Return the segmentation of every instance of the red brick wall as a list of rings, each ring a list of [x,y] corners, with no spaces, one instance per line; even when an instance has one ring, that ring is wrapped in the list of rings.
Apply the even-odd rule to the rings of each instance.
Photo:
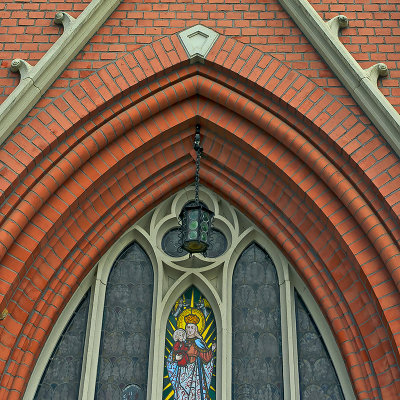
[[[38,62],[60,36],[63,28],[53,22],[56,11],[64,11],[69,13],[72,17],[77,17],[89,1],[72,1],[68,2],[55,0],[40,2],[33,0],[27,0],[19,1],[17,0],[8,2],[3,0],[0,4],[0,58],[1,62],[0,71],[0,102],[3,102],[16,86],[19,81],[19,74],[10,72],[9,68],[12,60],[16,58],[21,58],[34,65]]]
[[[354,104],[354,102],[276,0],[268,1],[222,1],[218,0],[204,1],[191,0],[178,2],[160,1],[125,0],[118,8],[62,76],[55,86],[60,87],[70,86],[89,74],[92,69],[96,69],[152,40],[175,33],[189,26],[201,23],[223,34],[231,36],[271,54],[294,69],[300,71],[333,94],[341,97],[346,104]],[[362,0],[342,1],[338,4],[311,1],[325,21],[343,12],[350,19],[350,26],[341,32],[342,41],[360,64],[367,68],[378,62],[386,62],[390,70],[390,75],[382,81],[383,91],[393,105],[400,111],[400,3],[396,0],[390,0],[384,4],[379,0]],[[76,18],[88,1],[75,0],[70,2],[37,2],[33,1],[0,2],[1,15],[4,19],[0,28],[0,54],[2,61],[0,72],[0,102],[4,100],[18,82],[18,75],[7,70],[13,58],[23,58],[34,65],[61,34],[62,28],[55,26],[52,20],[56,11],[66,11]]]
[[[253,2],[123,3],[0,149],[1,170],[0,177],[0,311],[6,306],[11,313],[2,323],[0,335],[1,398],[20,398],[35,362],[55,320],[82,279],[109,247],[133,222],[167,196],[193,181],[194,165],[190,153],[194,123],[201,122],[205,136],[204,146],[207,157],[202,168],[202,182],[230,201],[259,225],[279,246],[303,277],[331,324],[359,399],[393,399],[400,391],[399,349],[400,275],[399,247],[400,231],[400,168],[399,159],[347,94],[277,4]],[[199,22],[236,39],[221,36],[207,58],[206,64],[191,66],[175,32]],[[7,76],[2,81],[7,91],[14,85]],[[273,18],[254,18],[267,12],[275,13]],[[14,3],[26,7],[37,3]],[[40,8],[55,5],[41,2]]]
[[[347,16],[350,23],[350,27],[341,31],[341,41],[363,68],[367,68],[376,63],[381,62],[386,63],[390,71],[389,77],[382,80],[379,85],[385,95],[395,107],[397,111],[400,111],[400,89],[399,85],[400,79],[400,2],[396,0],[381,1],[377,0],[367,1],[360,0],[352,1],[343,0],[333,3],[310,0],[310,2],[322,18],[328,20],[338,14],[343,14]]]

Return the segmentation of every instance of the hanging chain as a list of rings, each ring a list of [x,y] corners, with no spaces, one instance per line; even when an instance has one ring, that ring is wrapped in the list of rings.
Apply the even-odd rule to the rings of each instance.
[[[200,145],[200,126],[198,123],[196,126],[196,130],[194,142],[194,151],[195,149],[197,155],[196,159],[196,163],[195,184],[195,202],[197,206],[199,203],[199,180],[200,160],[202,155],[203,149]]]

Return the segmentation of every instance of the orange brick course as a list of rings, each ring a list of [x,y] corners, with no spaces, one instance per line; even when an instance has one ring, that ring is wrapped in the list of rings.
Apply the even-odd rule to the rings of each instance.
[[[348,98],[331,93],[318,81],[298,72],[301,68],[273,57],[258,42],[253,46],[246,44],[254,26],[242,27],[243,36],[235,39],[220,35],[203,65],[191,65],[176,34],[152,42],[153,38],[179,31],[180,25],[168,32],[150,34],[145,25],[142,36],[151,42],[109,63],[91,64],[90,75],[71,80],[59,92],[53,87],[0,149],[1,171],[0,246],[0,311],[6,306],[11,314],[1,323],[0,338],[0,398],[20,398],[42,347],[61,311],[83,278],[118,237],[139,218],[171,194],[193,182],[195,168],[191,151],[195,123],[201,123],[206,157],[201,168],[201,182],[227,199],[254,221],[282,249],[309,287],[331,325],[359,399],[394,399],[400,392],[400,325],[399,180],[399,160],[384,140]],[[143,6],[143,21],[156,21],[160,12],[167,14],[175,6],[173,23],[177,24],[205,8],[219,20],[218,12],[231,15],[233,21],[237,13],[255,22],[261,6],[273,8],[274,3],[166,3],[136,3],[133,12]],[[106,31],[116,19],[129,23],[124,8],[134,3],[123,3],[102,30]]]

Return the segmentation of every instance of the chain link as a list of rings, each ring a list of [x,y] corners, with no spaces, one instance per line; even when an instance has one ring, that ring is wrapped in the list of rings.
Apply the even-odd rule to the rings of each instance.
[[[197,206],[199,203],[199,180],[200,160],[202,155],[203,149],[200,145],[200,126],[198,123],[196,126],[196,132],[194,142],[194,151],[195,149],[197,155],[196,160],[195,184],[195,202]]]

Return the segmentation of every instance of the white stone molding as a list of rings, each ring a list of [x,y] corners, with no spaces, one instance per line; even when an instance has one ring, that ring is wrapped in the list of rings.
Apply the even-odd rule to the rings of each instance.
[[[303,282],[276,246],[246,217],[221,198],[206,188],[200,186],[200,198],[215,214],[214,224],[228,239],[228,246],[224,254],[212,259],[196,254],[192,256],[172,257],[162,251],[162,237],[171,229],[178,225],[178,216],[184,204],[193,199],[195,187],[188,187],[163,202],[133,225],[107,252],[101,259],[72,298],[53,329],[45,345],[28,386],[24,400],[31,400],[34,396],[44,370],[55,346],[64,328],[88,287],[92,284],[91,300],[88,318],[79,400],[94,400],[95,393],[105,296],[108,279],[112,266],[124,249],[132,242],[136,242],[142,247],[149,257],[153,266],[154,276],[154,286],[148,374],[147,400],[162,399],[166,328],[168,317],[175,302],[190,286],[196,286],[209,302],[214,313],[217,329],[216,374],[216,400],[230,400],[232,383],[232,279],[235,266],[242,253],[250,244],[255,242],[269,254],[276,268],[280,290],[282,347],[284,390],[284,400],[295,400],[300,399],[294,290],[296,288],[310,312],[325,342],[337,373],[346,400],[356,400],[344,362],[329,326],[322,313]]]
[[[361,67],[340,41],[335,32],[339,22],[324,22],[307,0],[279,0],[279,2],[292,18],[297,25],[304,34],[347,89],[360,107],[370,119],[375,126],[392,147],[395,152],[400,156],[400,116],[399,114],[376,86],[376,80],[370,78],[370,74],[369,70],[365,71]]]
[[[100,27],[119,4],[121,0],[93,0],[75,20],[64,12],[56,13],[55,22],[64,26],[64,31],[62,35],[39,61],[36,65],[30,68],[24,60],[13,60],[12,64],[19,63],[21,67],[14,69],[20,71],[21,79],[18,85],[0,106],[0,144],[8,137],[16,126],[28,113],[55,80]]]
[[[213,46],[219,35],[218,33],[202,25],[198,24],[179,33],[179,36],[183,45],[190,59],[191,63],[199,62],[204,64],[204,60]]]
[[[291,400],[296,400],[300,398],[299,374],[298,367],[297,337],[296,332],[295,302],[294,297],[294,289],[290,279],[288,264],[283,264],[285,271],[285,280],[281,287],[282,327],[282,340],[285,345],[283,349],[283,357],[285,361],[283,364],[284,370],[284,377],[288,375],[289,379],[284,379],[284,383],[285,393],[288,393],[287,398]]]

